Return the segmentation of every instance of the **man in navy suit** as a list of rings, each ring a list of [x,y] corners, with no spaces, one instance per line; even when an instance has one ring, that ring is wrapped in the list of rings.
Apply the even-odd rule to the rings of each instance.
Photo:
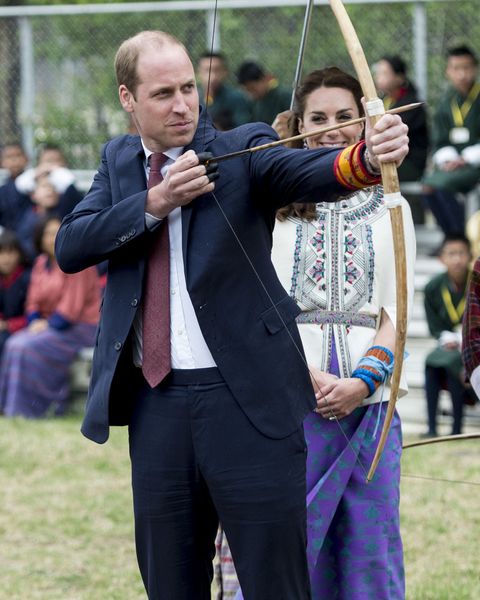
[[[276,209],[290,202],[329,197],[333,200],[346,189],[338,180],[351,167],[371,181],[379,159],[401,161],[409,149],[406,128],[397,117],[386,115],[374,130],[367,128],[368,158],[362,145],[348,161],[332,148],[310,151],[276,148],[221,163],[217,173],[200,162],[197,154],[207,151],[215,156],[274,140],[275,132],[264,124],[250,124],[222,134],[214,129],[207,115],[200,111],[193,66],[182,43],[163,32],[143,32],[121,44],[115,60],[121,106],[132,116],[140,136],[123,136],[107,143],[91,190],[70,215],[65,218],[57,238],[57,257],[62,268],[70,273],[108,259],[108,276],[95,351],[91,385],[82,432],[99,443],[107,441],[109,424],[128,424],[133,486],[137,556],[149,600],[203,600],[209,598],[215,533],[220,518],[227,535],[246,600],[303,600],[311,598],[305,554],[305,445],[301,421],[316,403],[295,322],[299,310],[280,285],[270,260],[271,238]],[[160,331],[166,314],[169,320],[168,357],[160,354],[156,366],[168,364],[166,377],[149,385],[151,358],[144,349],[151,339],[151,297],[166,287],[167,298],[155,314],[155,331]],[[155,249],[167,230],[169,248],[167,284],[151,286]],[[157,168],[157,153],[163,153],[163,166]],[[152,183],[157,170],[164,179],[159,183]]]

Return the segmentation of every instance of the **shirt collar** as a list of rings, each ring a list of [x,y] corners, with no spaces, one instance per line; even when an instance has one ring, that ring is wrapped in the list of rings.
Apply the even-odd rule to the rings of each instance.
[[[184,147],[175,147],[167,150],[163,152],[170,160],[174,162],[182,154]],[[141,142],[145,155],[146,163],[148,166],[149,158],[153,152],[146,147],[142,138]]]

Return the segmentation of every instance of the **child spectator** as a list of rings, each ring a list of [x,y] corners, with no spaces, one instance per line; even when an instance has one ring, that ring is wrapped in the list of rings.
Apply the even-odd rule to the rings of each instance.
[[[60,148],[52,145],[48,145],[43,147],[39,154],[38,163],[37,167],[29,169],[22,173],[16,180],[16,186],[19,191],[25,194],[32,194],[35,189],[37,180],[46,175],[58,195],[58,202],[57,213],[61,218],[72,211],[75,206],[81,199],[82,195],[75,186],[75,177],[71,170],[67,168],[65,158]]]
[[[16,187],[16,182],[18,178],[24,171],[28,163],[28,159],[22,147],[18,142],[5,145],[1,150],[0,157],[0,166],[7,171],[8,176],[7,180],[0,188],[0,226],[1,226],[16,232],[24,216],[31,206],[31,201],[28,194],[20,192]]]
[[[32,191],[31,198],[33,204],[30,209],[26,212],[18,228],[18,236],[21,241],[22,247],[28,260],[32,261],[36,258],[38,251],[35,241],[35,231],[39,221],[48,216],[54,216],[61,218],[59,207],[60,195],[51,181],[51,179],[46,172],[36,177],[34,190]]]
[[[25,257],[16,235],[8,230],[3,230],[0,234],[0,357],[6,340],[13,334],[26,326],[25,305],[27,290],[30,278],[30,272],[25,265]]]
[[[447,389],[451,397],[453,408],[453,419],[452,434],[458,434],[462,432],[463,409],[464,402],[471,400],[471,392],[465,387],[461,351],[462,337],[461,333],[462,321],[466,300],[467,287],[470,275],[469,266],[471,259],[470,245],[468,239],[460,234],[451,234],[445,237],[440,249],[439,258],[446,268],[445,272],[434,277],[426,286],[424,300],[427,322],[431,335],[438,340],[438,346],[426,357],[425,385],[428,413],[428,431],[425,436],[437,436],[437,411],[440,389]]]
[[[80,348],[93,346],[100,305],[100,289],[97,271],[92,267],[75,274],[65,274],[59,268],[55,258],[54,245],[60,222],[57,217],[48,217],[39,223],[36,240],[41,253],[35,261],[27,296],[26,308],[29,325],[25,330],[15,333],[6,341],[0,375],[0,406],[6,416],[43,417],[50,409],[58,416],[65,411],[69,393],[69,373],[71,364]]]

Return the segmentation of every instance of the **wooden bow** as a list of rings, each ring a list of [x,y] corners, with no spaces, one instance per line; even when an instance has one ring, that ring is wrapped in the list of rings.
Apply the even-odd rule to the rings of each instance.
[[[403,363],[407,324],[407,291],[406,256],[402,208],[399,182],[396,165],[392,163],[380,163],[385,200],[390,211],[393,237],[395,260],[396,288],[396,339],[394,355],[394,370],[392,375],[390,396],[385,419],[377,448],[367,475],[367,482],[371,481],[382,454],[389,432],[397,400]],[[356,32],[341,0],[329,0],[332,9],[339,25],[364,94],[367,105],[367,111],[374,126],[384,113],[383,102],[378,98],[373,79],[361,45]]]

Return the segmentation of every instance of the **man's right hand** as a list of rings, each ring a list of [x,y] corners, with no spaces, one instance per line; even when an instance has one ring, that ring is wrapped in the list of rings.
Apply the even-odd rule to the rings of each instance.
[[[165,218],[173,209],[187,204],[199,196],[213,191],[215,186],[214,180],[219,176],[215,170],[208,174],[205,165],[201,164],[197,155],[193,150],[189,150],[178,158],[170,167],[163,181],[148,190],[145,211],[158,218]]]

